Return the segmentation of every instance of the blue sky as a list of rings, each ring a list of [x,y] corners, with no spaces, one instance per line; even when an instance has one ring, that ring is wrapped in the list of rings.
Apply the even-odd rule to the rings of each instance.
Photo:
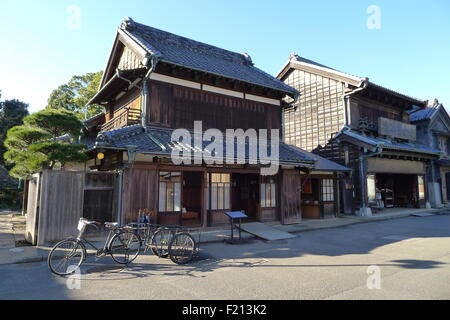
[[[45,107],[50,92],[61,84],[66,82],[73,76],[104,69],[117,27],[125,16],[131,16],[135,21],[237,52],[248,52],[258,67],[272,74],[276,74],[292,52],[343,71],[360,76],[366,76],[376,83],[418,98],[425,99],[437,97],[450,110],[450,0],[408,1],[345,0],[287,1],[242,0],[238,1],[192,0],[177,1],[99,0],[93,1],[75,0],[9,1],[1,0],[0,5],[0,88],[3,99],[17,98],[29,103],[33,112]],[[366,24],[369,16],[366,9],[371,5],[377,5],[381,13],[381,29],[369,29]],[[79,8],[79,24],[73,24],[73,12],[72,8]]]

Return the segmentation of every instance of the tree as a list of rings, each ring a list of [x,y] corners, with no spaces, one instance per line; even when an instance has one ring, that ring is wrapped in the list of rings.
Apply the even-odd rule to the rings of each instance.
[[[47,108],[54,109],[62,108],[76,113],[79,119],[85,119],[93,116],[103,111],[103,107],[99,105],[86,106],[89,100],[97,93],[102,75],[102,71],[94,73],[90,73],[80,76],[73,76],[69,82],[60,86],[56,89],[52,91],[48,100]]]
[[[1,101],[1,91],[0,93],[0,164],[4,164],[3,157],[6,150],[4,146],[4,141],[6,138],[7,131],[11,128],[15,126],[23,124],[23,119],[28,113],[28,104],[15,99],[11,100]]]
[[[58,166],[63,166],[68,162],[82,162],[88,160],[85,151],[85,145],[76,143],[81,131],[83,125],[74,112],[63,109],[45,109],[41,111],[27,116],[23,120],[23,125],[12,127],[7,133],[5,144],[7,151],[4,155],[7,163],[14,165],[10,172],[11,175],[18,178],[27,178],[31,175],[44,169],[52,169]]]

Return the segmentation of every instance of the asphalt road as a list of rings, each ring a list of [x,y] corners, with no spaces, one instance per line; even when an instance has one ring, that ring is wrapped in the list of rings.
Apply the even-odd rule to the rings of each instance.
[[[54,276],[49,272],[44,262],[0,266],[0,299],[450,299],[450,215],[436,215],[428,217],[411,217],[301,233],[294,239],[270,242],[255,240],[244,244],[230,245],[219,243],[203,245],[199,260],[186,266],[174,265],[170,260],[149,256],[140,256],[134,264],[125,269],[115,265],[109,257],[95,262],[92,257],[81,269],[81,281]]]

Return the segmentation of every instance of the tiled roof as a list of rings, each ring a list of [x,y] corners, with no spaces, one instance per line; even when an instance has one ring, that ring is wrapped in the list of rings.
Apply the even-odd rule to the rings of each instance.
[[[108,148],[124,150],[133,148],[140,153],[146,153],[164,156],[170,156],[173,149],[186,148],[189,150],[193,150],[189,145],[185,145],[173,143],[171,137],[173,129],[151,126],[147,128],[147,133],[139,124],[118,129],[99,133],[96,143],[96,147],[101,148]],[[316,162],[314,158],[299,150],[280,142],[279,149],[279,163],[306,166],[312,166]],[[207,141],[203,143],[203,149],[211,143]],[[223,151],[225,156],[226,153],[225,137]],[[193,138],[193,132],[191,132],[192,141],[190,145],[194,145]],[[248,154],[248,143],[246,143],[246,154]],[[270,142],[268,142],[268,149],[270,154]],[[237,154],[236,150],[238,146],[235,146],[235,155]]]
[[[304,58],[294,53],[289,56],[289,61],[296,62],[304,63],[321,68],[324,68],[331,72],[337,73],[354,80],[363,81],[367,80],[368,87],[369,86],[403,98],[404,99],[408,100],[421,105],[425,105],[425,101],[414,97],[409,96],[394,90],[385,87],[368,80],[368,78],[357,76],[341,71],[319,63],[309,59]],[[279,75],[282,73],[280,71]]]
[[[292,145],[287,145],[290,147],[295,149],[316,161],[314,165],[314,169],[320,171],[330,171],[335,172],[339,171],[343,172],[350,171],[353,169],[348,168],[337,163],[322,157],[316,154],[308,152],[304,150]]]
[[[364,79],[364,78],[345,72],[330,67],[309,59],[305,58],[301,56],[296,53],[292,53],[289,57],[289,61],[296,62],[304,63],[318,67],[328,69],[332,71],[340,73],[349,77],[355,78],[359,81],[365,80]]]
[[[82,123],[88,128],[93,126],[97,126],[99,123],[104,122],[105,118],[105,112],[102,112],[95,115],[90,118],[83,120]]]
[[[413,122],[431,119],[438,110],[440,106],[441,105],[435,105],[437,106],[430,107],[423,109],[419,109],[419,110],[412,113],[409,116],[410,121]]]
[[[284,92],[293,95],[297,93],[295,89],[285,84],[271,75],[255,67],[250,57],[246,54],[237,53],[196,41],[164,31],[135,22],[129,17],[119,28],[143,47],[146,51],[155,56],[164,62],[209,73],[220,76],[245,82]]]
[[[344,130],[339,133],[336,137],[337,138],[342,135],[350,137],[370,145],[374,146],[380,146],[384,149],[397,150],[406,152],[410,152],[428,154],[438,155],[441,153],[440,150],[434,149],[427,146],[414,143],[400,142],[393,141],[386,139],[378,137],[371,137],[362,135],[354,131],[350,130]]]
[[[9,175],[7,170],[1,164],[0,167],[0,188],[14,188],[18,186],[18,180],[15,179]]]

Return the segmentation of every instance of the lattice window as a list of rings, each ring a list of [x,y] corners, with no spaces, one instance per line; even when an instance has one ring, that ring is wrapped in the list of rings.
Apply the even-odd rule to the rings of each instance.
[[[332,179],[322,179],[321,182],[321,201],[327,202],[334,201],[334,180]]]

